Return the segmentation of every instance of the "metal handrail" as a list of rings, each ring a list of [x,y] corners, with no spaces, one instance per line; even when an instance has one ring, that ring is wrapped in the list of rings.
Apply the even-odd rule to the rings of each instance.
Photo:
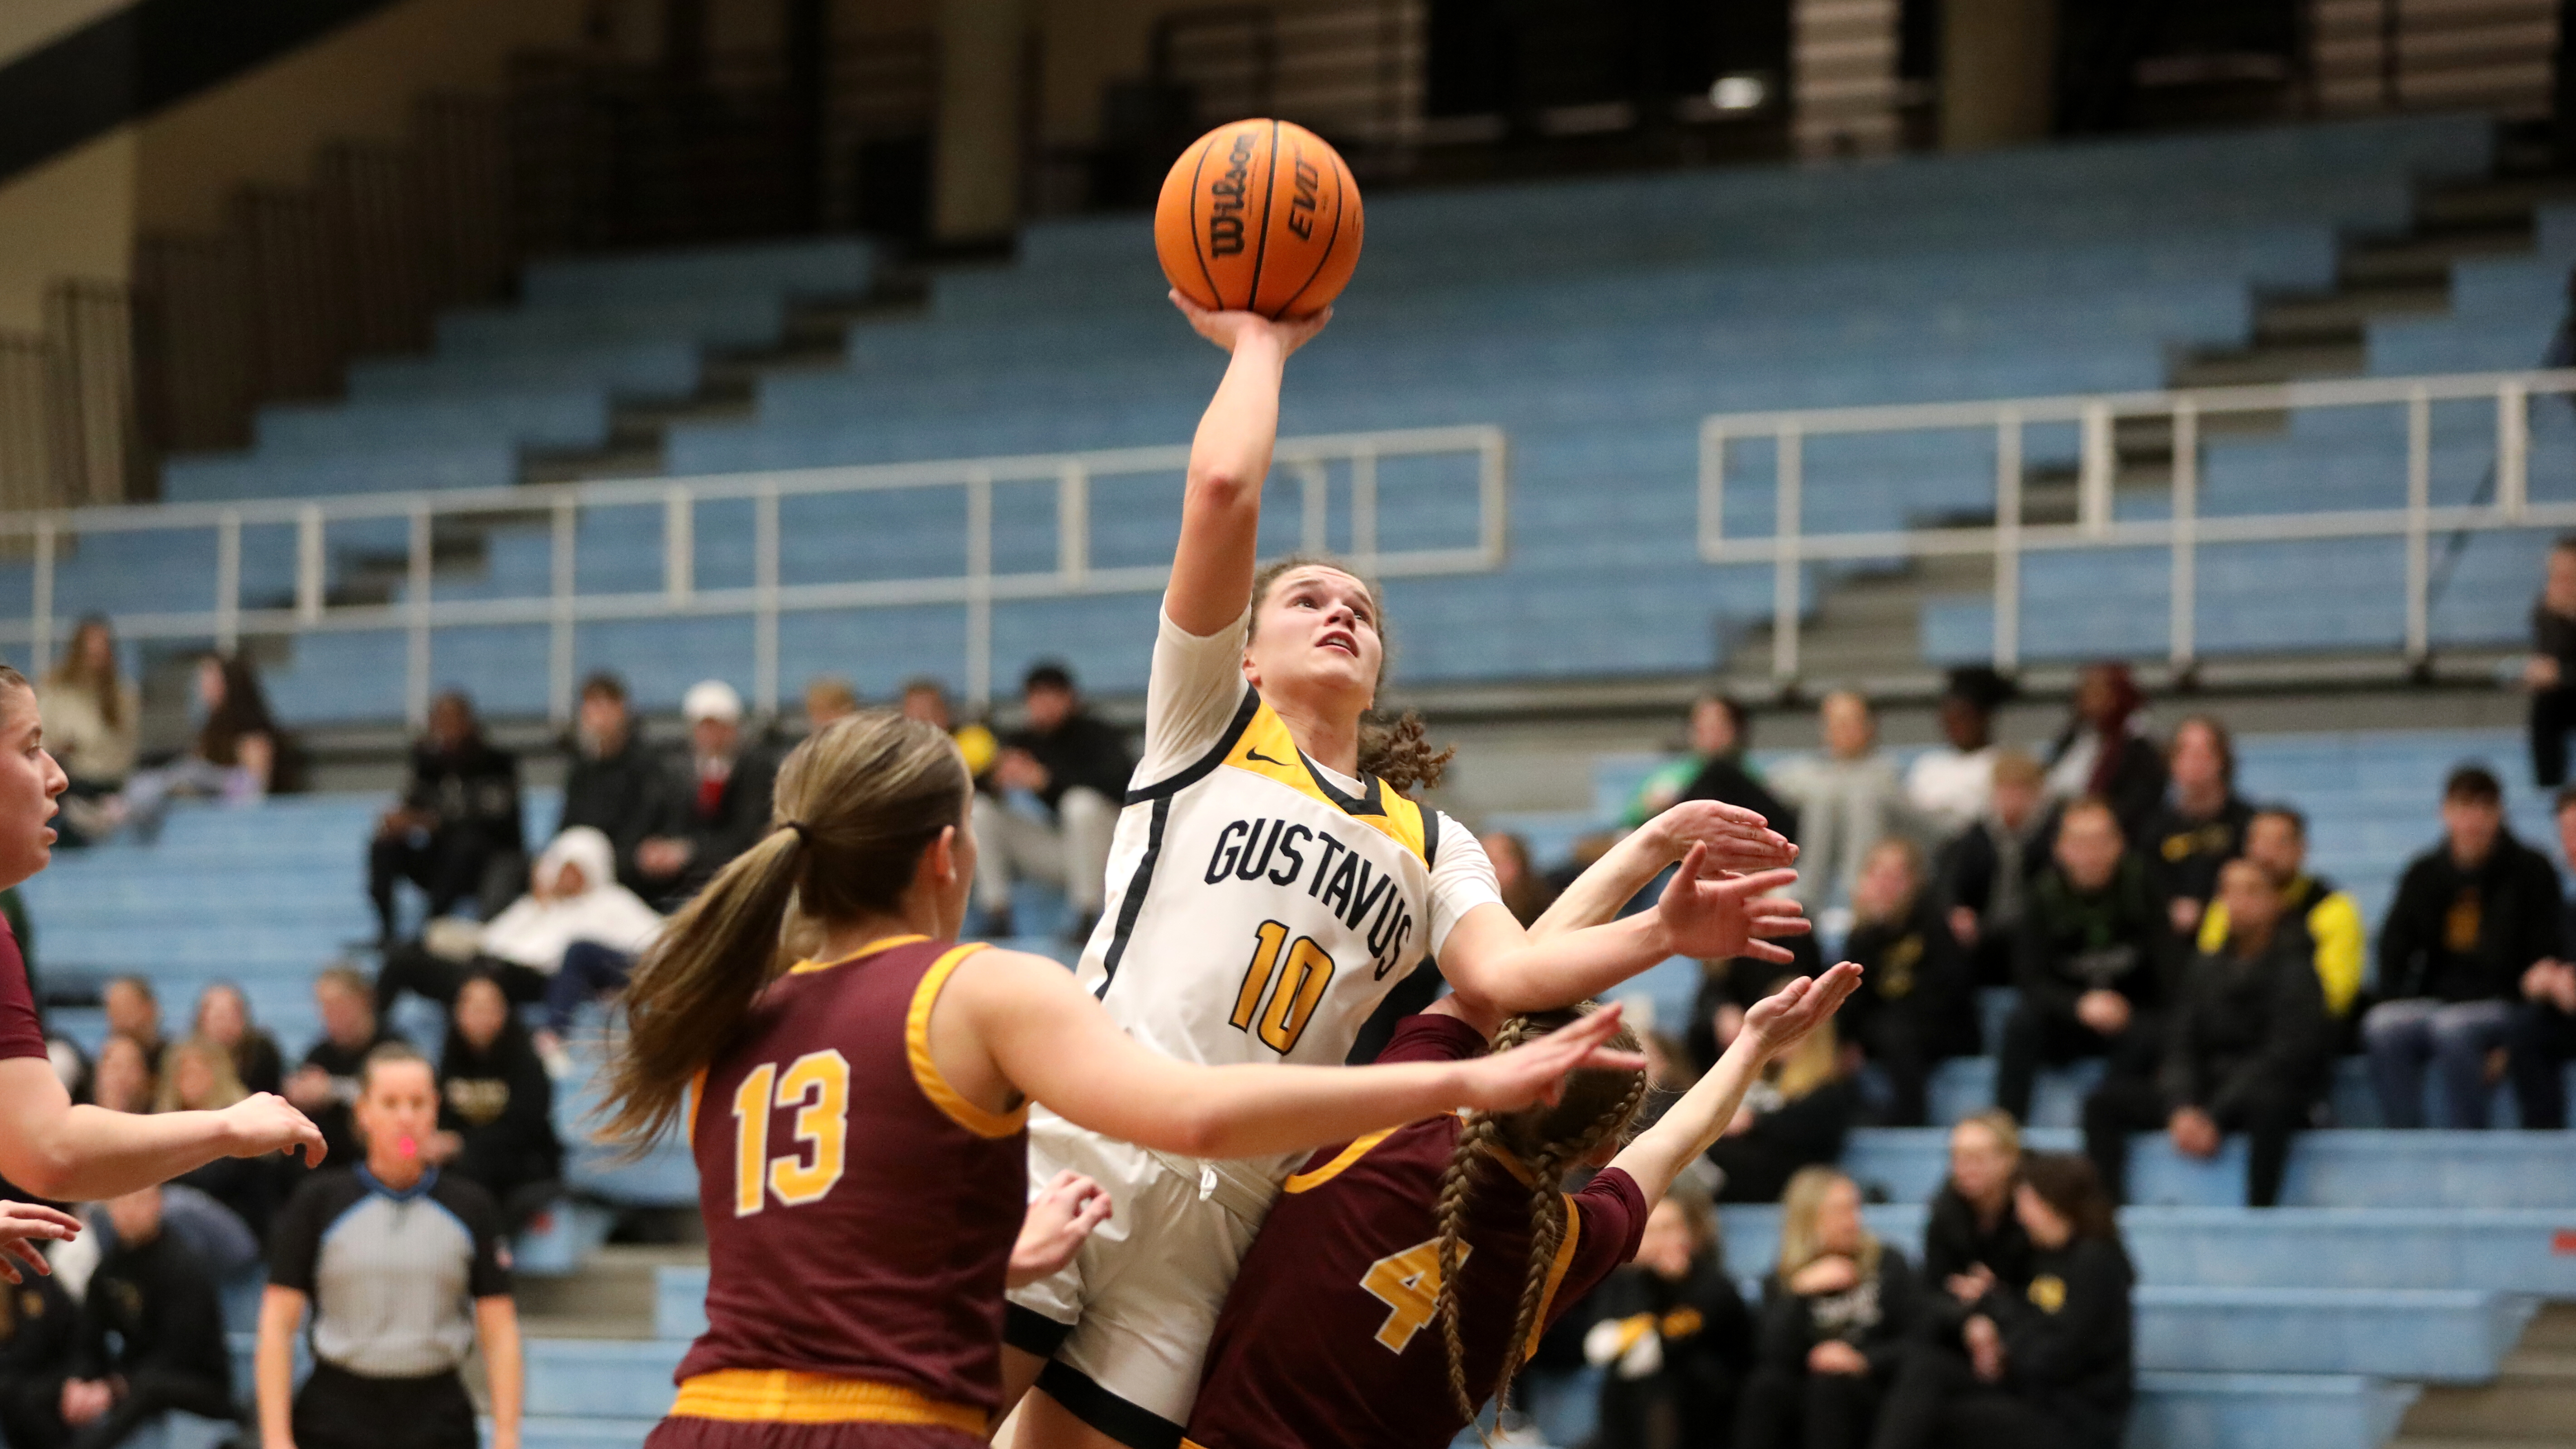
[[[1165,585],[1167,565],[1097,568],[1091,561],[1091,490],[1097,478],[1185,470],[1188,446],[1164,446],[679,478],[0,513],[0,538],[33,537],[33,586],[26,616],[0,619],[0,640],[28,646],[34,671],[45,670],[65,626],[53,599],[57,563],[67,536],[145,531],[214,531],[217,557],[215,597],[204,611],[119,614],[110,620],[122,638],[209,639],[230,650],[242,637],[399,630],[407,632],[406,714],[416,724],[427,717],[434,631],[450,626],[549,624],[550,715],[566,722],[574,704],[573,629],[584,621],[750,614],[755,620],[754,702],[771,711],[779,698],[778,618],[792,612],[951,604],[967,607],[965,676],[970,699],[980,706],[992,693],[992,605],[997,601],[1154,591]],[[1498,426],[1472,425],[1283,438],[1274,465],[1301,488],[1301,548],[1326,552],[1333,465],[1349,470],[1349,554],[1355,566],[1384,578],[1486,572],[1502,567],[1508,548],[1508,444]],[[962,487],[968,499],[964,557],[956,572],[903,579],[790,585],[780,582],[778,504],[784,497]],[[440,516],[545,515],[551,528],[550,588],[542,597],[448,600],[433,597],[432,540]],[[1386,458],[1467,454],[1477,460],[1478,541],[1462,548],[1381,549],[1378,542],[1377,465]],[[663,584],[658,590],[584,594],[577,588],[578,518],[584,508],[657,505],[665,510]],[[331,605],[327,600],[328,528],[337,521],[408,519],[406,598],[384,605]],[[1055,482],[1058,554],[1052,570],[995,572],[992,545],[995,484]],[[694,578],[695,513],[703,502],[754,501],[754,581],[747,587],[701,588]],[[297,528],[296,594],[287,608],[244,608],[239,597],[242,530],[280,524]]]
[[[2535,396],[2576,394],[2576,369],[2361,379],[2112,394],[1718,414],[1703,419],[1700,440],[1699,554],[1710,564],[1769,563],[1775,568],[1772,672],[1782,682],[1798,677],[1802,565],[1827,560],[1991,556],[1995,566],[1995,667],[2011,671],[2020,664],[2021,556],[2030,552],[2170,548],[2170,660],[2179,669],[2197,660],[2194,588],[2200,545],[2400,536],[2407,542],[2405,654],[2411,664],[2430,655],[2430,535],[2576,525],[2576,503],[2533,504],[2528,496],[2529,402]],[[2407,421],[2406,501],[2402,507],[2205,516],[2198,509],[2202,423],[2213,417],[2359,407],[2403,407]],[[1996,459],[1995,524],[1819,534],[1804,531],[1804,442],[1816,436],[1992,429]],[[2494,503],[2434,507],[2430,500],[2432,404],[2484,399],[2493,400],[2496,453]],[[2117,422],[2139,418],[2168,420],[2173,430],[2171,517],[2124,521],[2113,517]],[[2032,425],[2073,423],[2081,430],[2075,523],[2031,524],[2024,519],[2024,440]],[[1776,447],[1775,530],[1766,536],[1729,537],[1723,519],[1730,442],[1766,440]]]

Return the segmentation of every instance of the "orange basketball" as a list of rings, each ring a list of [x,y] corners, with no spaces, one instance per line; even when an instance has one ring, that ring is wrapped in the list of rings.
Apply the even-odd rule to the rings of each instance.
[[[1332,303],[1350,279],[1360,251],[1364,223],[1360,195],[1352,174],[1336,151],[1312,133],[1290,122],[1263,119],[1233,122],[1211,131],[1187,148],[1166,176],[1154,221],[1160,265],[1173,286],[1201,306],[1216,310],[1250,310],[1273,318],[1309,315]]]

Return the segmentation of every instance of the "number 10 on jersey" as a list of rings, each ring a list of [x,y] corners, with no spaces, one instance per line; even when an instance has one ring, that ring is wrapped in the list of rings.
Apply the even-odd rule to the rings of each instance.
[[[1262,923],[1256,930],[1256,945],[1229,1021],[1239,1030],[1254,1030],[1258,1012],[1257,1036],[1282,1056],[1291,1052],[1309,1024],[1336,970],[1332,957],[1311,937],[1300,937],[1283,951],[1289,937],[1289,927],[1275,920]],[[1267,1011],[1260,1008],[1265,989],[1270,987],[1275,971],[1279,975],[1276,989],[1270,991]]]

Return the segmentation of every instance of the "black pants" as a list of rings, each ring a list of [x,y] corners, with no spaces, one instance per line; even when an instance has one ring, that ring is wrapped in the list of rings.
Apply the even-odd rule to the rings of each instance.
[[[293,1404],[292,1429],[297,1449],[478,1449],[479,1435],[475,1410],[460,1378],[453,1372],[417,1378],[371,1378],[324,1363],[317,1363]]]
[[[2509,1068],[2522,1125],[2526,1129],[2563,1129],[2568,1125],[2564,1070],[2569,1059],[2576,1056],[2576,1017],[2547,1004],[2527,1001],[2520,1006],[2508,1034]]]
[[[463,963],[439,955],[414,942],[389,948],[375,981],[375,1008],[380,1019],[387,1018],[405,990],[451,1008],[464,983],[476,975],[491,975],[512,1005],[527,1005],[546,999],[550,978],[530,968],[496,958],[479,956]]]
[[[2123,1202],[2130,1133],[2165,1129],[2172,1109],[2163,1092],[2146,1078],[2115,1072],[2086,1100],[2082,1116],[2087,1150],[2113,1202]],[[2292,1083],[2254,1094],[2241,1105],[2212,1116],[2222,1132],[2243,1131],[2249,1135],[2248,1207],[2276,1206],[2293,1134],[2308,1124],[2315,1093]]]
[[[1957,1033],[1927,1019],[1928,1013],[1898,1009],[1882,1009],[1857,1034],[1864,1053],[1885,1075],[1892,1092],[1882,1125],[1904,1127],[1925,1125],[1929,1121],[1928,1080],[1943,1057],[1950,1055]]]
[[[49,1376],[42,1386],[51,1401],[41,1402],[31,1395],[13,1407],[5,1426],[10,1449],[113,1449],[139,1430],[175,1410],[217,1420],[232,1421],[239,1417],[226,1383],[213,1377],[144,1369],[129,1377],[125,1391],[98,1420],[76,1428],[65,1424],[59,1414],[60,1377]]]
[[[2026,1123],[2037,1070],[2041,1065],[2064,1066],[2084,1057],[2107,1056],[2111,1073],[2148,1077],[2152,1072],[2160,1039],[2152,1013],[2134,1012],[2126,1030],[2114,1037],[2103,1037],[2070,1014],[2060,1015],[2024,998],[2007,1019],[2000,1048],[1995,1099],[1998,1107]]]
[[[465,900],[477,900],[487,919],[519,894],[527,876],[524,851],[501,848],[479,831],[454,828],[429,832],[425,837],[411,833],[378,836],[369,848],[369,895],[380,922],[380,940],[395,940],[394,888],[398,880],[408,880],[429,894],[428,918],[443,916]]]
[[[2568,771],[2568,735],[2576,729],[2576,684],[2534,692],[2529,713],[2529,747],[2536,786],[2544,790],[2553,789],[2566,782]]]
[[[1866,1449],[1879,1411],[1882,1388],[1873,1376],[1792,1372],[1767,1364],[1748,1377],[1740,1397],[1734,1444],[1736,1449]]]
[[[2065,1449],[2081,1442],[2068,1426],[2003,1387],[1978,1381],[1966,1356],[1954,1347],[1920,1343],[1909,1351],[1890,1391],[1869,1449]]]

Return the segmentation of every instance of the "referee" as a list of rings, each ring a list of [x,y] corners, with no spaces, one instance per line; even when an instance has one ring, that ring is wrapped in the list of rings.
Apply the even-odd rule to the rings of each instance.
[[[480,1335],[494,1426],[488,1449],[518,1449],[524,1371],[500,1213],[488,1193],[468,1180],[428,1167],[420,1149],[435,1130],[440,1096],[429,1063],[407,1044],[388,1042],[365,1057],[352,1119],[366,1151],[362,1166],[308,1180],[280,1213],[272,1233],[270,1279],[259,1321],[256,1375],[261,1449],[479,1449],[475,1410],[457,1370]],[[293,1388],[293,1339],[310,1306],[314,1368],[300,1392]]]

